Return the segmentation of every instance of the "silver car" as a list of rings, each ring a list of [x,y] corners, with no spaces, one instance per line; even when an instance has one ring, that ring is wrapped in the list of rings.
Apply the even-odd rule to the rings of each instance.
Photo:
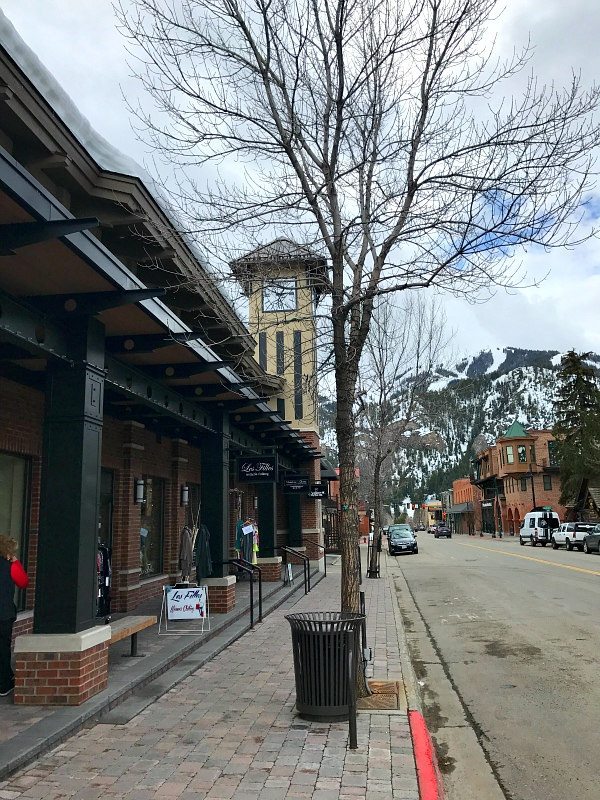
[[[585,553],[600,552],[600,524],[596,524],[590,532],[586,534],[583,544],[583,550]]]

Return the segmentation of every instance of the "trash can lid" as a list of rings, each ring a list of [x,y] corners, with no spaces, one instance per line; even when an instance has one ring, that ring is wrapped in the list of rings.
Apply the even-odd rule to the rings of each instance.
[[[352,630],[361,622],[366,619],[366,615],[352,612],[328,611],[319,611],[315,612],[302,612],[285,615],[292,628],[297,630],[328,631],[342,631]]]

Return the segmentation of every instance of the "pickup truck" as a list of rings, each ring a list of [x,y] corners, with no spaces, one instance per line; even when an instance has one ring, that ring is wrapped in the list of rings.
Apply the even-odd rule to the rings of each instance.
[[[583,552],[584,540],[585,535],[590,532],[594,528],[594,524],[573,522],[563,523],[553,533],[551,541],[553,550],[561,546],[565,546],[567,550],[571,551],[575,548]]]

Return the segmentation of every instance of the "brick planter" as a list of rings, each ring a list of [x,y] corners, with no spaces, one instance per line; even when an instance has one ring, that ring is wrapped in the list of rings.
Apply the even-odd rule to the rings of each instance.
[[[209,607],[210,614],[221,613],[227,613],[232,610],[235,606],[236,597],[235,588],[236,581],[235,576],[226,576],[221,578],[211,578],[203,579],[201,583],[208,587]]]
[[[76,634],[43,634],[19,636],[15,643],[16,662],[14,700],[15,704],[36,705],[78,706],[107,687],[108,678],[108,650],[111,632],[110,626],[98,626]]]
[[[260,567],[263,581],[268,582],[277,582],[282,580],[282,556],[267,558],[257,558],[257,566]]]

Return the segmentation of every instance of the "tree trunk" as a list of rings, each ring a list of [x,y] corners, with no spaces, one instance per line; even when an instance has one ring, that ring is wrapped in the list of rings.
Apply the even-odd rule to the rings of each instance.
[[[341,584],[341,612],[360,613],[360,562],[358,516],[358,487],[355,472],[355,424],[353,414],[353,405],[355,394],[358,368],[356,364],[348,358],[345,340],[344,321],[342,317],[334,314],[333,320],[336,393],[337,398],[336,411],[336,427],[340,476],[340,547],[342,567]],[[367,697],[370,693],[363,668],[362,651],[357,672],[357,697]]]

